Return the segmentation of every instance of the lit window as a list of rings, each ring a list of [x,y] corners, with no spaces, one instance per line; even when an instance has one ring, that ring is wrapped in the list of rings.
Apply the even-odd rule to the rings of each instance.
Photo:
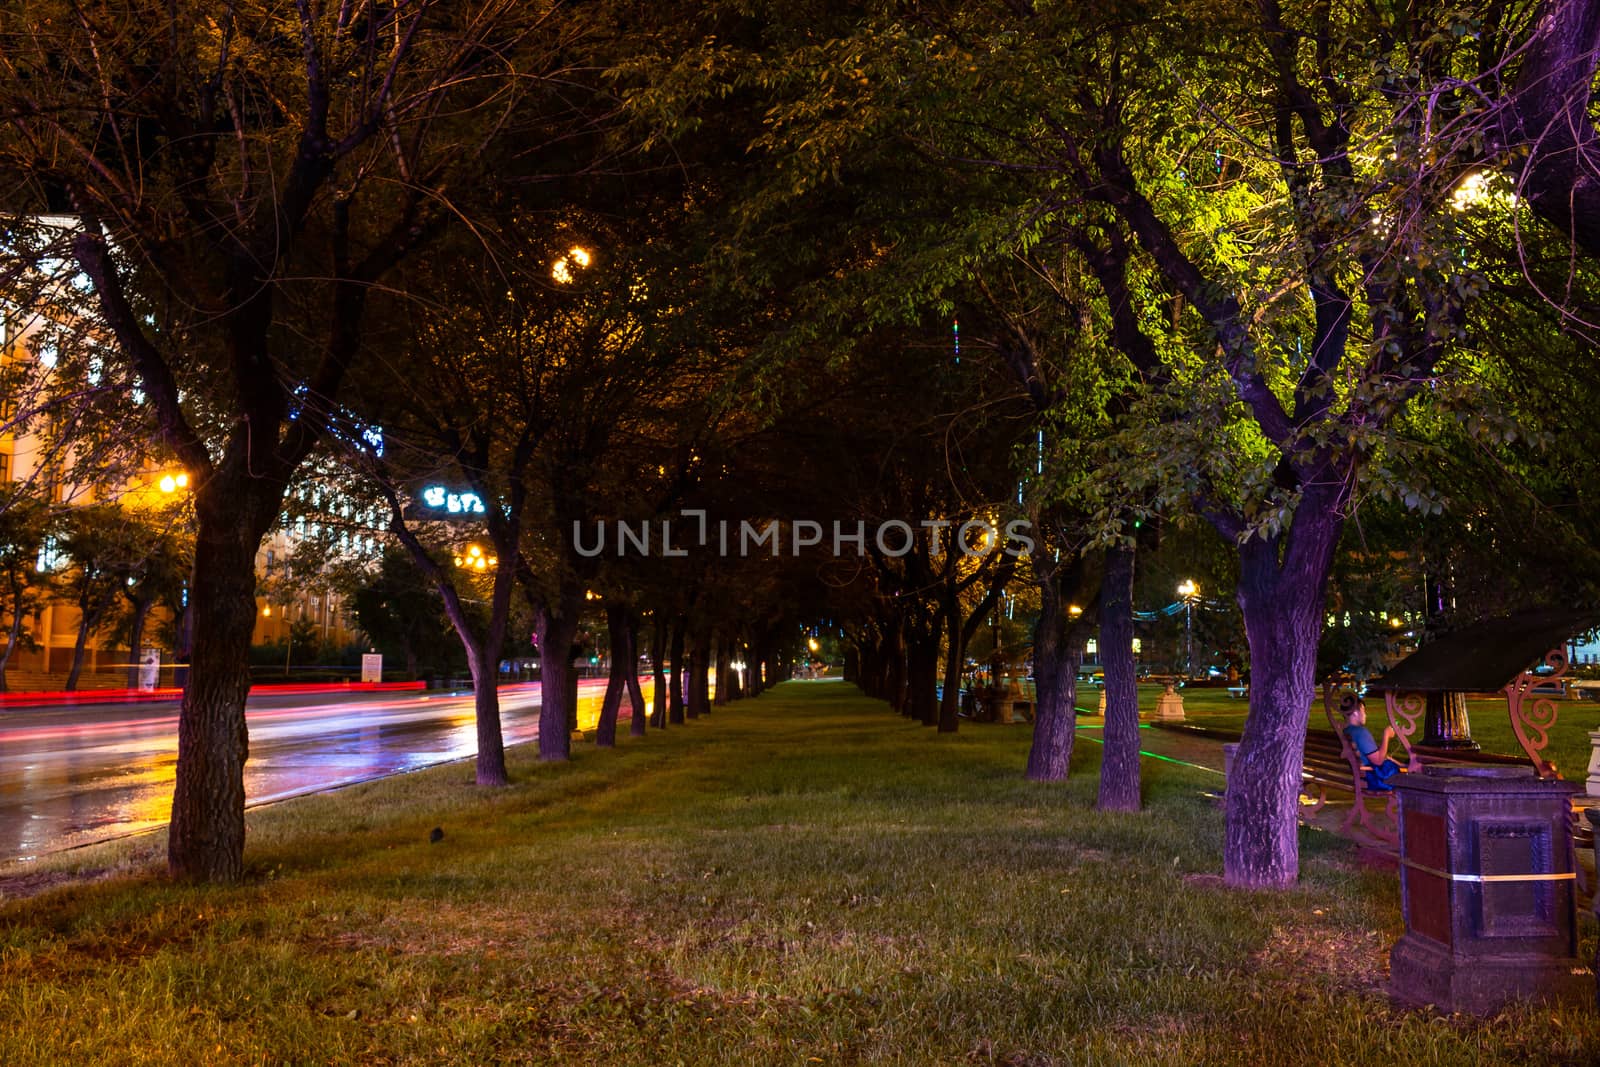
[[[55,537],[46,537],[43,542],[38,555],[36,567],[37,571],[41,573],[53,572],[61,569],[66,564],[66,557]]]

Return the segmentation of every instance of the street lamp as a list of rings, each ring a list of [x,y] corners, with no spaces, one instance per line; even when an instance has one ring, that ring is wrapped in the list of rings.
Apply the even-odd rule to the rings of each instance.
[[[497,566],[498,562],[497,557],[485,555],[481,547],[475,544],[469,544],[462,554],[455,555],[453,559],[455,567],[480,572],[484,572]]]
[[[290,677],[293,631],[289,621],[289,612],[286,604],[281,615],[286,628],[286,644],[285,677]],[[272,608],[270,603],[263,606],[262,613],[263,618],[270,618],[272,614]]]
[[[559,258],[552,264],[551,276],[554,281],[561,285],[571,284],[575,279],[574,268],[587,268],[592,262],[591,252],[580,246],[573,246],[566,255]]]
[[[1198,594],[1198,585],[1191,579],[1186,579],[1177,587],[1177,593],[1183,599],[1185,611],[1185,678],[1191,676],[1193,669],[1192,626],[1192,606]]]
[[[157,484],[160,491],[164,494],[172,494],[188,486],[188,476],[186,472],[179,471],[175,473],[166,473],[161,476]]]

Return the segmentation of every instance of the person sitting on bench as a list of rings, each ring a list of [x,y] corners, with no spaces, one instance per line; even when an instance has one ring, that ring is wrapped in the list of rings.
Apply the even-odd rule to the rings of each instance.
[[[1381,743],[1375,739],[1366,725],[1366,710],[1361,700],[1353,694],[1346,696],[1340,706],[1347,723],[1343,732],[1363,764],[1365,784],[1368,790],[1384,792],[1391,791],[1390,780],[1403,769],[1387,755],[1387,748],[1397,735],[1392,725],[1385,727]]]

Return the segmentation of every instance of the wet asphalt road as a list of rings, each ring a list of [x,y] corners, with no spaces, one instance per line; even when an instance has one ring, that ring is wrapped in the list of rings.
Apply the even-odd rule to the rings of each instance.
[[[0,865],[165,824],[169,816],[177,751],[177,705],[173,703],[89,707],[0,710]],[[252,697],[247,707],[251,754],[244,773],[247,804],[259,804],[472,756],[476,751],[472,693],[394,693]],[[539,695],[537,682],[500,687],[500,708],[507,745],[536,739]],[[579,727],[591,729],[604,685],[604,678],[580,682]]]

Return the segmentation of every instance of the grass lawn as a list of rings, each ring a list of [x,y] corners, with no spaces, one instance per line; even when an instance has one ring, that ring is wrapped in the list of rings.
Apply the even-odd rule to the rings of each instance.
[[[1600,1059],[1600,1019],[1592,1009],[1525,1008],[1485,1022],[1391,1009],[1381,989],[1388,948],[1400,931],[1395,871],[1367,867],[1343,840],[1307,831],[1300,888],[1277,894],[1231,892],[1219,886],[1221,815],[1202,794],[1217,778],[1173,763],[1146,762],[1147,811],[1130,817],[1092,811],[1099,745],[1079,744],[1071,782],[1048,786],[1020,780],[1027,727],[971,726],[942,738],[837,683],[793,683],[692,724],[546,768],[513,749],[514,786],[488,794],[473,789],[465,762],[251,812],[248,881],[224,890],[169,885],[148,871],[162,844],[149,836],[55,860],[121,872],[0,906],[0,1064],[244,1063],[921,1064],[1412,1064],[1593,1063]]]

